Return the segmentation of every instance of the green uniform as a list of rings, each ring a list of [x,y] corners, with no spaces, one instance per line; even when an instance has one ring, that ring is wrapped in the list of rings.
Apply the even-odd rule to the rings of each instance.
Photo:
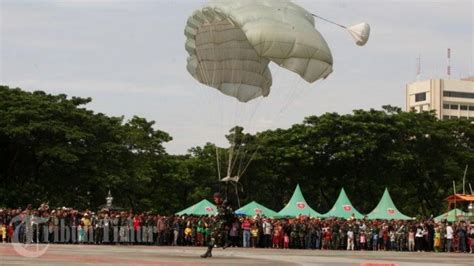
[[[212,250],[215,244],[219,242],[223,243],[223,247],[226,248],[228,244],[227,235],[232,224],[234,220],[234,216],[233,211],[227,201],[225,201],[221,204],[217,204],[217,214],[214,218],[214,220],[210,222],[211,238],[208,244],[208,248],[205,254],[200,256],[204,258],[212,256]]]

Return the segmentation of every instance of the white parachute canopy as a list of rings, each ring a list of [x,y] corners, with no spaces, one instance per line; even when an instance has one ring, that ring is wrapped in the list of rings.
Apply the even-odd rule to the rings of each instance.
[[[369,38],[370,34],[370,25],[366,23],[360,23],[353,26],[347,28],[347,30],[351,35],[355,41],[357,45],[362,46],[366,44]]]
[[[325,40],[315,28],[314,19],[311,14],[303,8],[287,0],[223,0],[213,1],[194,11],[188,19],[185,29],[186,40],[185,47],[189,55],[187,62],[187,70],[193,77],[201,83],[214,88],[227,95],[236,98],[243,103],[261,96],[267,96],[270,92],[272,77],[268,64],[272,61],[281,67],[297,73],[300,77],[310,83],[326,77],[332,72],[333,59],[329,48]]]

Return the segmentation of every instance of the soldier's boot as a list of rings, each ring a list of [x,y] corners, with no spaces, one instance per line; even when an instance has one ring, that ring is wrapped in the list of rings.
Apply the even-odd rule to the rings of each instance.
[[[199,257],[204,258],[212,257],[212,252],[213,246],[209,245],[207,251]]]

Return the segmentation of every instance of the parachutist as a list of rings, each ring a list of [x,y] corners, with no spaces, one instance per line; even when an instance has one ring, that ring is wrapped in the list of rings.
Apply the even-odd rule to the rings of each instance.
[[[217,214],[211,222],[211,240],[209,241],[207,251],[201,255],[201,258],[205,258],[212,257],[212,251],[218,239],[221,239],[222,242],[224,240],[223,249],[228,248],[229,244],[227,237],[227,233],[234,219],[233,211],[228,201],[226,200],[222,200],[222,195],[218,192],[214,194],[214,202],[217,207]]]

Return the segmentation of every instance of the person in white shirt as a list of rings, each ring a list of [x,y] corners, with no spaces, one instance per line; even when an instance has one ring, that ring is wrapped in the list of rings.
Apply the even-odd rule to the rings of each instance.
[[[270,248],[271,246],[271,238],[273,226],[272,225],[267,219],[264,219],[263,222],[262,226],[264,235],[264,242],[263,244],[265,248]]]
[[[453,237],[454,232],[452,226],[451,222],[449,222],[447,227],[446,228],[447,247],[447,252],[451,252]]]
[[[350,227],[347,232],[347,250],[354,250],[354,233],[351,227]]]
[[[423,241],[423,225],[421,224],[417,226],[415,236],[415,250],[419,252],[422,251]]]

